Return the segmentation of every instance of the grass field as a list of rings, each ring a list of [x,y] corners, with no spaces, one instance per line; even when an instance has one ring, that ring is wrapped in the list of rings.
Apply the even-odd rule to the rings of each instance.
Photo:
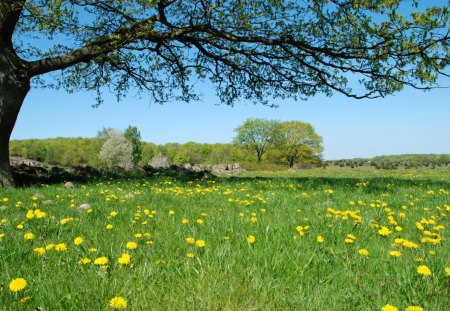
[[[450,245],[448,241],[450,205],[450,170],[407,170],[391,171],[319,169],[275,174],[249,173],[239,178],[223,178],[200,180],[179,180],[161,177],[142,180],[114,180],[82,185],[67,189],[60,185],[0,190],[0,265],[0,310],[33,310],[38,307],[44,310],[108,310],[114,308],[139,310],[384,310],[450,310]],[[77,207],[86,202],[92,207],[84,211],[77,211]]]

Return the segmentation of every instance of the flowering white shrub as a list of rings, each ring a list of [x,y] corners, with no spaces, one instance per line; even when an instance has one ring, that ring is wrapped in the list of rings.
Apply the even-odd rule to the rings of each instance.
[[[164,155],[160,152],[152,158],[149,162],[148,165],[156,169],[165,168],[169,168],[170,166],[167,156]]]
[[[121,167],[127,169],[131,169],[133,166],[133,150],[131,142],[117,129],[110,129],[108,132],[108,139],[103,145],[100,151],[99,156],[101,159],[106,161],[108,168]]]

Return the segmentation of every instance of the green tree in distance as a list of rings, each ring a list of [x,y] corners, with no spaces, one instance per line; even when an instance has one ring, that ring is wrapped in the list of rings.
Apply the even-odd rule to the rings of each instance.
[[[132,146],[132,153],[133,163],[136,167],[139,163],[142,158],[142,151],[141,134],[137,127],[132,126],[130,125],[125,129],[124,134],[125,138],[126,138],[131,142]]]
[[[446,75],[449,62],[449,4],[434,5],[435,1],[365,0],[352,1],[306,0],[229,1],[213,0],[126,0],[118,1],[54,0],[1,0],[0,5],[0,186],[12,185],[9,161],[9,139],[24,100],[32,86],[51,86],[63,88],[70,92],[89,90],[96,92],[100,103],[102,90],[115,91],[119,99],[130,90],[145,91],[154,102],[164,102],[175,99],[189,101],[197,98],[196,80],[210,81],[222,103],[231,104],[242,98],[268,104],[272,98],[284,98],[288,96],[305,99],[319,93],[329,95],[336,92],[355,98],[373,98],[393,94],[406,86],[427,89],[437,86],[438,77]],[[348,77],[361,85],[352,91]],[[55,72],[51,77],[45,74]]]
[[[257,155],[258,162],[261,162],[263,154],[266,152],[273,142],[274,136],[276,130],[279,125],[279,122],[275,120],[257,119],[247,119],[242,125],[235,129],[236,135],[233,140],[234,144],[245,147],[245,148],[255,150]]]
[[[289,121],[287,122],[282,122],[278,128],[275,137],[275,146],[280,152],[283,158],[287,160],[289,164],[289,167],[293,167],[298,159],[309,160],[320,157],[323,150],[322,143],[322,139],[315,131],[311,124],[298,121]]]

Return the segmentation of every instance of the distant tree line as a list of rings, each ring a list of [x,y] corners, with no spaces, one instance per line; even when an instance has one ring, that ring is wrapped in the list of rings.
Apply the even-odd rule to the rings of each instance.
[[[171,164],[177,165],[190,164],[218,164],[239,162],[247,169],[282,169],[296,165],[300,167],[320,166],[322,164],[321,155],[322,150],[321,137],[316,134],[310,124],[298,121],[280,122],[275,120],[257,119],[250,119],[235,130],[237,134],[232,144],[211,144],[190,142],[182,144],[176,143],[170,143],[158,145],[141,141],[141,133],[136,127],[130,126],[123,132],[117,129],[109,128],[104,128],[98,132],[96,138],[62,138],[17,140],[10,143],[10,155],[37,160],[52,165],[72,166],[87,165],[97,168],[104,168],[142,166],[147,165],[153,158],[162,156]]]
[[[450,154],[409,154],[405,155],[400,155],[378,156],[373,158],[365,159],[359,158],[353,159],[331,160],[323,162],[322,166],[333,166],[350,168],[365,167],[372,167],[376,169],[397,169],[420,168],[446,168],[450,167]]]

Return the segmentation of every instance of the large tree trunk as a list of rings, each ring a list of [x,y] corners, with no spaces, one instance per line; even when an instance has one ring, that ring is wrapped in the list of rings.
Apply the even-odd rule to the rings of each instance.
[[[9,46],[5,46],[0,43],[0,188],[2,187],[14,185],[9,162],[9,145],[10,137],[23,102],[30,88],[30,81],[23,69],[22,65],[15,54]]]

